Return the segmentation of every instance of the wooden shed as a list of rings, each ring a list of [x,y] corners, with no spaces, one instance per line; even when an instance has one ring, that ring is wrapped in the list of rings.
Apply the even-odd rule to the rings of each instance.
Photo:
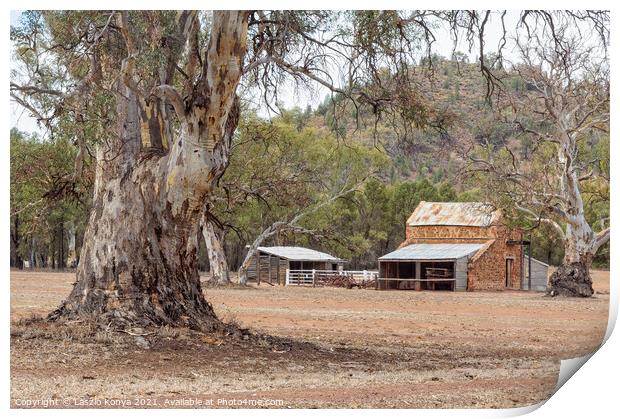
[[[522,289],[536,291],[545,291],[547,286],[549,265],[543,262],[529,256],[525,256],[524,261],[524,270],[525,274],[523,280]],[[530,274],[530,265],[531,267],[531,277]]]
[[[259,247],[257,253],[254,257],[248,270],[248,280],[259,283],[263,281],[273,284],[285,284],[287,270],[321,270],[342,271],[345,260],[336,257],[326,253],[302,247],[284,246],[277,246],[273,247]]]
[[[408,245],[379,258],[379,289],[404,289],[427,290],[467,290],[468,259],[484,246],[480,243],[442,243],[432,244],[425,243]]]

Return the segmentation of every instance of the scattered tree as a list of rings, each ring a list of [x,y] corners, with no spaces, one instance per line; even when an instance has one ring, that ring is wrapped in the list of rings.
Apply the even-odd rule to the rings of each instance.
[[[551,226],[564,245],[564,262],[550,280],[548,291],[551,295],[567,295],[590,296],[593,292],[589,269],[599,248],[608,242],[610,234],[608,205],[609,199],[608,155],[603,154],[609,140],[609,65],[603,47],[589,39],[583,39],[567,22],[552,29],[555,38],[540,36],[516,40],[521,61],[512,69],[527,86],[526,92],[516,91],[506,92],[502,114],[506,121],[516,126],[524,136],[530,139],[530,150],[520,153],[509,145],[496,150],[491,147],[484,147],[473,154],[470,169],[487,173],[488,187],[498,192],[496,199],[499,205],[517,210],[516,217],[526,217],[534,226],[543,223]]]

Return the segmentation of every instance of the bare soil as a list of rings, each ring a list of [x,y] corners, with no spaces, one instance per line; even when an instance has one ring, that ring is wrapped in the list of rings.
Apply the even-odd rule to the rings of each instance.
[[[347,290],[338,288],[260,287],[206,288],[205,293],[220,317],[252,330],[252,336],[242,337],[203,335],[187,330],[128,331],[132,334],[93,330],[88,324],[61,326],[28,319],[48,314],[69,292],[75,276],[71,273],[11,271],[11,406],[16,407],[115,407],[441,407],[515,407],[533,404],[548,398],[556,385],[560,360],[585,355],[599,347],[607,325],[609,297],[609,272],[593,271],[595,295],[591,298],[545,297],[541,294],[516,291],[494,292],[460,292]]]

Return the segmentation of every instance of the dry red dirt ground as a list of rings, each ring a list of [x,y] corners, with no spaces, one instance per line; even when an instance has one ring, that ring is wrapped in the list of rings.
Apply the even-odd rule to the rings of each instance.
[[[587,299],[545,297],[541,294],[516,291],[467,293],[357,290],[289,287],[209,288],[204,291],[221,318],[238,323],[258,335],[263,334],[294,339],[283,343],[258,336],[247,340],[205,335],[165,328],[140,338],[99,331],[95,333],[80,324],[68,329],[42,323],[29,324],[25,319],[47,315],[70,291],[75,274],[63,273],[11,271],[11,405],[16,408],[39,402],[49,407],[181,407],[255,407],[514,407],[533,404],[548,398],[556,384],[560,359],[580,356],[597,349],[605,332],[608,314],[609,272],[594,272],[596,297]]]

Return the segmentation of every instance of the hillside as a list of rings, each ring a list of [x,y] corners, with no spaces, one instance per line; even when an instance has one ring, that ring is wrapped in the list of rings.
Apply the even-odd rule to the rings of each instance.
[[[477,64],[435,57],[432,70],[425,65],[415,67],[412,88],[422,98],[429,125],[411,130],[406,130],[396,122],[385,119],[379,121],[375,128],[375,115],[367,109],[360,108],[357,123],[354,112],[349,105],[347,118],[341,113],[338,118],[334,117],[334,105],[331,97],[327,97],[312,115],[306,117],[309,125],[341,134],[349,141],[359,141],[365,144],[381,146],[391,158],[394,168],[391,181],[426,178],[435,183],[446,181],[453,183],[461,193],[467,188],[456,175],[463,162],[460,152],[474,142],[490,142],[499,146],[515,140],[516,130],[496,121],[493,111],[486,100],[486,82]],[[515,78],[508,78],[505,83],[506,89],[520,89],[524,86]]]

